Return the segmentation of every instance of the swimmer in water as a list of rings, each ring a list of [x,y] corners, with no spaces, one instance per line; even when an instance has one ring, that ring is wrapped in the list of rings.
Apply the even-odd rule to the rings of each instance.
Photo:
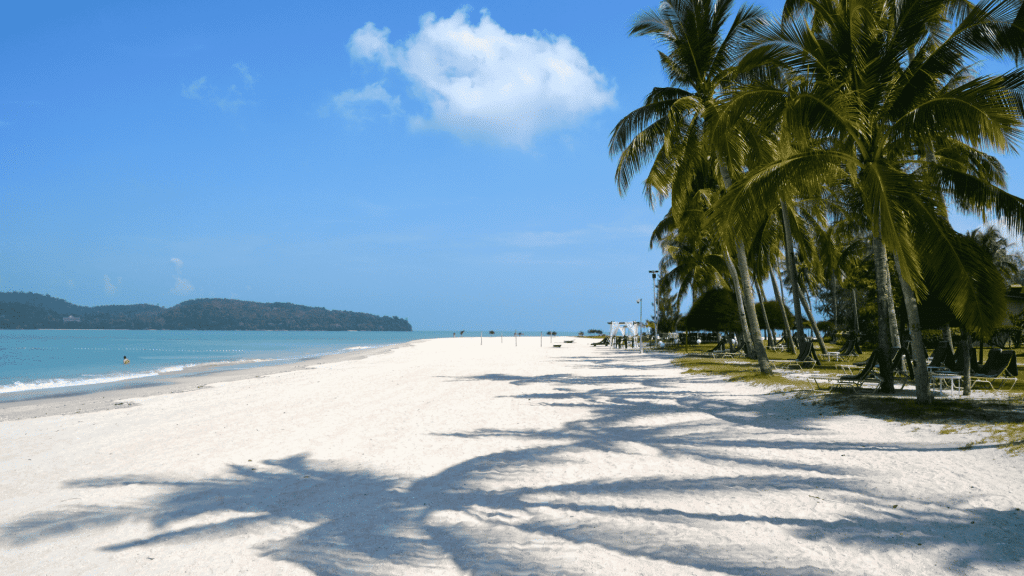
[[[126,365],[130,363],[130,361],[125,355],[122,363]]]

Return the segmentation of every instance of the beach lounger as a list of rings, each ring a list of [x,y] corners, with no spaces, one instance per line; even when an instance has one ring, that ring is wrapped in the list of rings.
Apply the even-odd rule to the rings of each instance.
[[[814,343],[810,340],[806,340],[801,347],[797,358],[789,360],[775,360],[769,362],[773,368],[782,368],[793,369],[808,368],[812,366],[820,365],[820,361],[814,348]]]
[[[738,346],[734,347],[730,346],[729,351],[720,353],[720,357],[728,357],[733,358],[740,355],[744,355],[748,353],[748,346],[746,342],[741,342]]]
[[[849,336],[838,354],[839,358],[854,357],[862,353],[859,344],[858,338],[855,336]]]
[[[725,346],[727,342],[725,338],[722,338],[715,347],[708,351],[707,354],[713,357],[719,357],[716,355],[727,353]]]
[[[988,360],[972,379],[972,387],[981,384],[987,385],[992,391],[996,390],[992,382],[1011,382],[1009,391],[1015,386],[1017,379],[1016,353],[1012,350],[1001,350],[995,348],[990,351]]]
[[[963,351],[961,346],[958,346],[955,352],[946,358],[945,366],[949,371],[963,373]],[[971,361],[971,371],[976,372],[980,370],[975,349],[971,347],[970,355]]]
[[[914,368],[910,350],[905,346],[901,346],[894,354],[891,362],[894,378],[901,381],[901,391],[907,383],[914,380]],[[906,360],[905,364],[901,360]]]
[[[880,382],[874,372],[877,365],[878,352],[874,350],[865,363],[861,371],[856,374],[845,374],[837,377],[833,376],[822,376],[811,378],[819,389],[826,388],[843,387],[860,388],[866,382]]]
[[[880,382],[877,376],[874,372],[878,364],[878,352],[876,349],[869,357],[865,363],[863,368],[860,373],[852,375],[844,375],[840,376],[839,381],[844,384],[861,388],[865,382]]]
[[[946,342],[942,342],[933,352],[927,368],[931,371],[944,370],[944,363],[952,352],[952,350]]]

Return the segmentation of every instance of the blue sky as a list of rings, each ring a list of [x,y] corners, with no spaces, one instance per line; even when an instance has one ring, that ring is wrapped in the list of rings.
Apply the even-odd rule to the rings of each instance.
[[[648,249],[649,234],[666,209],[650,210],[637,189],[620,199],[613,182],[614,162],[607,154],[608,132],[653,86],[665,84],[652,41],[625,36],[633,15],[656,4],[655,0],[605,2],[505,2],[486,4],[438,1],[269,3],[265,2],[85,3],[33,2],[7,8],[0,24],[0,209],[0,290],[36,291],[86,305],[144,303],[169,306],[190,298],[219,297],[284,302],[406,317],[416,330],[583,330],[638,317],[638,297],[648,309],[659,253]],[[1024,165],[1015,157],[1006,159],[1012,192],[1024,179]],[[957,217],[957,229],[973,229],[978,220]],[[762,3],[773,12],[781,3]]]

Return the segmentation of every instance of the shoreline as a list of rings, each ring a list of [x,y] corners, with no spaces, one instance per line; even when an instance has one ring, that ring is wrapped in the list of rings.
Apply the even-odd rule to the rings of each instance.
[[[216,370],[198,370],[192,374],[176,374],[169,380],[166,375],[151,376],[125,381],[135,385],[95,391],[75,392],[72,385],[66,393],[60,395],[9,401],[0,401],[0,422],[29,419],[49,416],[77,414],[127,408],[137,405],[129,400],[154,396],[198,391],[212,384],[229,383],[307,369],[314,366],[358,360],[371,356],[390,352],[396,348],[406,346],[417,340],[373,348],[359,349],[344,353],[304,359],[292,362],[236,369]]]

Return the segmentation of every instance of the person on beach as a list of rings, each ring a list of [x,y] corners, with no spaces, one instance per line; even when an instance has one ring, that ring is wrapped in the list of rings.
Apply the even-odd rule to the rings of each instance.
[[[130,364],[130,360],[125,356],[124,355],[123,364],[126,364],[124,365]]]

